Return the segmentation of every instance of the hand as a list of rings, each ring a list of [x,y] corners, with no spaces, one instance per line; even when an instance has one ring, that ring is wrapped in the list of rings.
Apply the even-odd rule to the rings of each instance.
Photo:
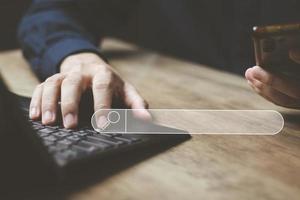
[[[245,76],[248,82],[253,89],[259,94],[268,100],[274,103],[274,104],[290,108],[295,108],[300,109],[300,85],[288,80],[270,73],[258,66],[250,68],[245,72]]]
[[[146,109],[148,106],[144,99],[140,96],[136,90],[131,84],[124,82],[116,72],[96,54],[90,53],[78,53],[80,54],[71,55],[64,59],[60,67],[60,72],[50,77],[35,88],[30,105],[30,118],[35,120],[41,118],[44,125],[53,124],[56,120],[59,113],[57,113],[58,102],[60,98],[61,111],[63,122],[65,128],[73,128],[77,126],[78,122],[78,108],[81,96],[86,89],[91,88],[93,93],[94,109],[96,111],[100,109],[108,109],[111,107],[113,98],[117,98],[126,106],[133,109],[142,109],[135,112],[134,114],[143,119],[147,119],[151,118],[150,115]]]

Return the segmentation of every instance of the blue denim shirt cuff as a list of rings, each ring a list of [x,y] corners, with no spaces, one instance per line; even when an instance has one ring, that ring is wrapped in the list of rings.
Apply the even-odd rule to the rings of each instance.
[[[98,54],[100,57],[101,55],[98,47],[93,44],[85,39],[77,38],[67,38],[69,39],[64,39],[56,43],[48,48],[45,52],[43,56],[41,65],[43,66],[43,70],[40,75],[41,79],[43,80],[59,71],[59,66],[63,59],[70,55],[77,53],[84,52],[92,52]]]

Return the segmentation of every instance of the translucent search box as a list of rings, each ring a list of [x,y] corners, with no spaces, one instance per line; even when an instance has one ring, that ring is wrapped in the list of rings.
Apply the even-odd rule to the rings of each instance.
[[[183,130],[191,134],[227,134],[250,135],[274,135],[280,132],[284,126],[284,120],[282,116],[279,112],[272,110],[212,110],[190,109],[149,109],[148,111],[152,117],[152,121],[143,121],[138,118],[139,109],[101,109],[94,113],[91,119],[91,124],[96,131],[100,133],[111,133],[134,134],[177,134],[184,133],[177,130],[178,129]],[[149,124],[160,125],[170,127],[170,129],[167,129],[157,126],[150,128]]]

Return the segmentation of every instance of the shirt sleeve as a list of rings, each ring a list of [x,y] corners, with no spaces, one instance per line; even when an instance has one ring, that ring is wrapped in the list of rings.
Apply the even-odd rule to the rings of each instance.
[[[75,0],[33,0],[32,4],[20,23],[18,31],[18,39],[22,48],[24,57],[28,60],[31,66],[40,79],[43,80],[52,75],[58,72],[58,67],[64,58],[72,54],[82,52],[93,52],[99,55],[98,43],[100,39],[99,35],[91,30],[89,30],[82,19],[85,15],[78,7]]]

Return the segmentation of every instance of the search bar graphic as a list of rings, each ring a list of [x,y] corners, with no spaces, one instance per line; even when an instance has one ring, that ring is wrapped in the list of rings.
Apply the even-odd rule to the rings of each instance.
[[[91,119],[91,123],[94,129],[101,134],[102,133],[143,134],[180,134],[181,132],[175,130],[179,129],[184,130],[192,134],[204,134],[253,135],[273,135],[280,133],[284,126],[284,120],[282,116],[279,112],[272,110],[215,110],[193,109],[148,109],[148,110],[152,117],[152,122],[147,122],[138,118],[139,109],[101,109],[94,113]],[[147,123],[155,124],[170,127],[170,129],[164,129],[159,127],[150,129],[145,128]]]

